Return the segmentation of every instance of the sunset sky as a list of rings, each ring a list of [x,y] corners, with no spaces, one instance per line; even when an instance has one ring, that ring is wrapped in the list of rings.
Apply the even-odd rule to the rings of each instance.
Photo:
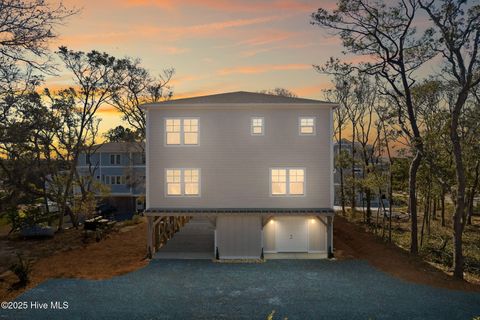
[[[339,40],[310,24],[310,14],[320,7],[331,8],[335,1],[270,0],[266,1],[236,1],[214,0],[183,1],[163,0],[116,0],[82,1],[66,0],[64,5],[81,9],[80,13],[69,19],[65,25],[58,28],[61,37],[52,44],[52,50],[63,44],[74,50],[88,51],[94,49],[107,52],[119,57],[128,56],[141,58],[145,67],[155,74],[168,67],[174,67],[177,71],[172,83],[175,98],[241,90],[252,91],[281,87],[289,89],[302,97],[322,99],[322,90],[330,85],[328,78],[314,71],[311,64],[322,64],[331,56],[341,56],[341,45]],[[119,115],[104,107],[100,114],[104,120],[101,126],[102,132],[121,123]],[[71,75],[63,73],[56,77],[47,79],[47,85],[54,88],[72,85]]]

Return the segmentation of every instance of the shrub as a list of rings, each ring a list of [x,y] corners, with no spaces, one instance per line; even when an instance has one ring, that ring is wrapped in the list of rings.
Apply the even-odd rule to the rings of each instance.
[[[18,262],[14,264],[10,267],[10,270],[17,276],[18,280],[12,287],[17,289],[25,287],[29,282],[30,280],[30,274],[32,269],[32,265],[30,261],[25,259],[19,254],[17,254],[18,260]]]

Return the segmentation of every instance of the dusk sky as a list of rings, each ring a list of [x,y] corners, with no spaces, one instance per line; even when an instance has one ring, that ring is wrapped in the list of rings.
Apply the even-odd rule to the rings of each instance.
[[[331,8],[335,1],[303,1],[299,0],[237,1],[213,0],[184,1],[162,0],[118,0],[84,1],[66,0],[65,5],[80,8],[80,13],[70,18],[66,24],[58,28],[61,37],[52,44],[52,50],[63,44],[74,50],[88,51],[94,49],[107,52],[119,57],[128,56],[141,58],[144,66],[156,75],[164,68],[173,67],[177,70],[172,82],[175,98],[241,90],[252,91],[282,87],[289,89],[302,97],[322,99],[322,90],[330,85],[328,78],[314,71],[311,64],[322,64],[331,56],[341,56],[341,44],[339,40],[310,24],[310,14],[320,7]],[[105,107],[100,114],[103,119],[101,131],[119,124],[121,117]],[[47,85],[55,89],[73,84],[70,75],[66,73],[48,80]]]

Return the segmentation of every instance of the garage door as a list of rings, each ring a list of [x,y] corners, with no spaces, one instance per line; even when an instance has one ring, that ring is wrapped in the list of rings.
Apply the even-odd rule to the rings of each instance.
[[[276,246],[277,252],[308,252],[308,219],[304,217],[275,217],[276,225]]]

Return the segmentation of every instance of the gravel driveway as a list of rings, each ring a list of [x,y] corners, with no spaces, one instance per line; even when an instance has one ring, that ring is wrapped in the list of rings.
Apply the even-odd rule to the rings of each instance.
[[[206,260],[153,260],[147,267],[123,276],[101,281],[66,279],[50,280],[23,294],[16,301],[27,301],[28,310],[18,311],[0,310],[0,319],[224,319],[265,319],[272,310],[276,311],[275,319],[368,319],[472,319],[480,314],[480,293],[459,292],[408,283],[390,276],[372,267],[367,262],[355,260],[339,261],[315,260],[274,260],[261,264],[216,264]],[[68,302],[68,309],[51,310],[50,301]],[[48,310],[33,310],[29,304],[34,301],[48,304]]]

